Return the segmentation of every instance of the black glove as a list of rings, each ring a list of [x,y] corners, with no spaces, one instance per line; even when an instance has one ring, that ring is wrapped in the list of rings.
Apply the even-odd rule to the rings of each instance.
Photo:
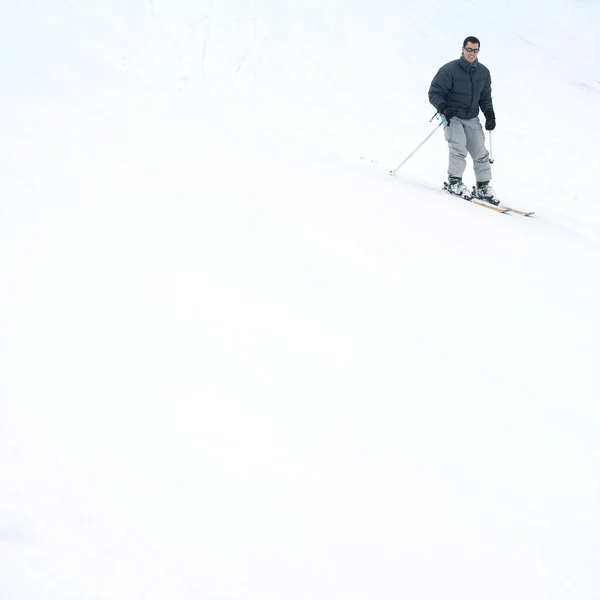
[[[448,106],[446,102],[442,102],[439,107],[438,112],[445,117],[448,125],[449,125],[452,118],[456,116],[456,109],[450,106]]]
[[[486,120],[485,125],[485,129],[489,131],[493,131],[496,126],[496,123],[494,111],[490,110],[483,114],[485,115]]]

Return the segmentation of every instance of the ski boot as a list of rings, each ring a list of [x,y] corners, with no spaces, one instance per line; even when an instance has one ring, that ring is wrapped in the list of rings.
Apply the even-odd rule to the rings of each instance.
[[[497,205],[500,203],[496,196],[495,190],[489,185],[489,181],[482,182],[477,182],[477,186],[473,188],[473,197],[479,200],[487,202],[493,205]]]
[[[467,200],[471,200],[472,195],[460,177],[454,177],[450,176],[449,181],[444,183],[444,189],[455,195],[459,196]]]

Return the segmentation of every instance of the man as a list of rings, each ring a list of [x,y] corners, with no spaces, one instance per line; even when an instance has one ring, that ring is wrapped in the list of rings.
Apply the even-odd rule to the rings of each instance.
[[[491,169],[488,152],[485,146],[485,136],[478,117],[480,108],[485,117],[485,130],[492,131],[496,125],[491,92],[491,79],[489,70],[477,60],[481,42],[475,37],[467,37],[463,44],[461,57],[442,66],[432,81],[429,91],[429,99],[439,113],[445,117],[444,135],[449,147],[448,187],[451,192],[470,199],[472,195],[463,182],[462,177],[465,170],[467,153],[472,156],[477,185],[475,189],[475,196],[494,204],[499,203],[490,184],[491,176]]]

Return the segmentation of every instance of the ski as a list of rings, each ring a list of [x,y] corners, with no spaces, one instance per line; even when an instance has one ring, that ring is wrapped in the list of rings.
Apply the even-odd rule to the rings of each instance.
[[[498,203],[493,205],[505,210],[502,211],[506,213],[508,212],[519,215],[528,217],[532,216],[535,212],[529,212],[518,210]],[[472,199],[481,202],[488,202],[484,199],[476,197],[476,189],[477,188],[473,187]]]
[[[452,195],[456,196],[479,206],[504,214],[513,214],[530,217],[535,213],[518,210],[502,204],[495,205],[472,196],[463,196],[452,192],[448,187],[448,183],[444,182],[443,189]]]
[[[502,205],[498,205],[499,208],[502,208],[506,210],[511,213],[527,217],[532,217],[535,213],[532,211],[528,212],[515,209]]]
[[[505,207],[501,208],[485,202],[476,199],[469,195],[464,195],[457,194],[451,191],[448,186],[448,182],[444,182],[443,189],[452,195],[482,207],[501,213],[507,213],[508,211]]]
[[[512,210],[508,207],[497,205],[493,205],[487,202],[479,200],[475,198],[468,199],[468,201],[479,206],[490,209],[503,214],[507,214]]]

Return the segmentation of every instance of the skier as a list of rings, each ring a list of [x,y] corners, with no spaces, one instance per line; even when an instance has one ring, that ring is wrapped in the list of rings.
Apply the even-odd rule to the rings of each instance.
[[[475,197],[494,204],[499,204],[494,189],[490,186],[491,170],[488,151],[485,146],[485,136],[478,117],[480,108],[485,116],[485,130],[492,131],[496,125],[491,92],[491,78],[489,70],[477,60],[481,42],[475,37],[470,36],[464,40],[461,57],[442,66],[433,79],[429,91],[429,100],[441,115],[445,116],[444,135],[449,147],[448,188],[450,192],[470,199],[472,195],[461,179],[466,167],[467,152],[471,155],[477,183],[474,193]]]

